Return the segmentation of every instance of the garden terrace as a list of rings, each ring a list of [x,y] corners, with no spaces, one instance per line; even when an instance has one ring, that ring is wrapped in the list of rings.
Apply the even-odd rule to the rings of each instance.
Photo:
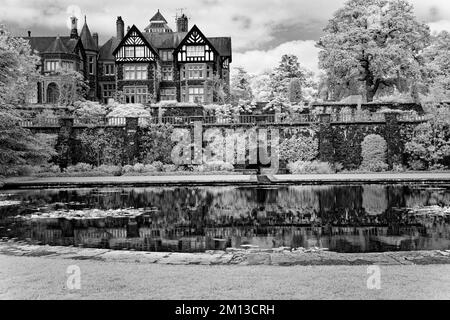
[[[198,121],[206,125],[298,125],[306,125],[324,122],[330,122],[331,124],[374,123],[384,123],[386,119],[385,113],[372,113],[363,115],[347,114],[339,114],[298,114],[294,116],[286,117],[271,114],[259,115],[241,115],[228,118],[223,118],[215,116],[176,116],[152,118],[150,117],[142,117],[138,118],[138,125],[144,127],[151,124],[169,124],[175,126],[182,126],[191,125]],[[87,118],[83,119],[77,118],[68,118],[73,120],[73,127],[125,127],[127,120],[133,118],[117,117],[110,117],[108,118]],[[62,118],[35,118],[33,119],[24,119],[19,122],[19,125],[25,128],[60,128]],[[415,115],[406,113],[397,115],[397,122],[421,123],[430,120],[430,115]]]

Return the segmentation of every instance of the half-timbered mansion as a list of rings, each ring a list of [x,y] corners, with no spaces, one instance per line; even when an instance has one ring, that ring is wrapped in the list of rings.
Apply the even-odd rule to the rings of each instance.
[[[167,21],[158,10],[143,31],[134,25],[125,29],[125,23],[121,17],[116,18],[116,36],[112,37],[103,45],[99,45],[97,32],[92,35],[85,19],[82,31],[78,34],[76,18],[72,18],[72,29],[69,37],[32,37],[30,31],[27,38],[32,48],[38,52],[41,58],[41,71],[43,80],[38,83],[37,90],[32,102],[39,103],[58,103],[61,69],[80,71],[88,81],[90,89],[87,98],[105,103],[117,96],[127,103],[142,103],[172,100],[180,102],[211,103],[215,100],[212,85],[219,78],[229,85],[230,78],[229,69],[232,60],[231,37],[206,37],[196,25],[189,29],[189,22],[187,16],[183,14],[176,18],[176,31],[172,30]]]

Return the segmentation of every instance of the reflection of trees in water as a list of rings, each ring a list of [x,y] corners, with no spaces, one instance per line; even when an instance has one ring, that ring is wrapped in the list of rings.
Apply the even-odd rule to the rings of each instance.
[[[388,208],[387,190],[386,187],[377,185],[372,185],[368,186],[363,186],[362,199],[362,204],[367,214],[372,215],[380,215],[384,213]]]
[[[134,188],[92,189],[35,191],[20,192],[15,196],[29,202],[28,208],[43,206],[50,204],[78,202],[88,208],[112,209],[133,207],[138,208],[158,209],[149,213],[151,223],[157,226],[191,226],[198,229],[207,226],[233,226],[244,225],[253,226],[276,225],[300,225],[304,224],[319,225],[395,225],[420,223],[419,218],[408,215],[403,211],[394,208],[429,205],[433,203],[442,204],[450,204],[450,192],[443,190],[435,190],[417,189],[399,186],[384,186],[370,185],[368,186],[297,186],[267,189],[244,187],[210,187]]]
[[[118,248],[126,242],[129,247],[162,248],[177,246],[195,248],[214,248],[214,242],[208,244],[211,239],[218,238],[226,239],[235,245],[250,243],[263,247],[292,246],[321,246],[340,251],[380,251],[384,250],[445,248],[450,238],[450,217],[410,214],[402,208],[435,204],[450,205],[450,192],[440,189],[422,189],[398,186],[294,186],[275,189],[243,187],[215,187],[129,188],[65,190],[18,192],[14,197],[30,202],[28,209],[51,204],[49,208],[61,206],[71,202],[81,202],[87,208],[115,209],[120,208],[147,208],[145,216],[136,218],[131,224],[129,218],[114,218],[68,221],[57,219],[49,219],[38,224],[15,224],[14,232],[17,236],[28,234],[32,231],[37,239],[50,243],[61,244],[79,241],[101,246],[107,241],[117,242]],[[2,215],[0,223],[6,221]]]
[[[438,205],[441,206],[450,206],[450,193],[448,189],[412,189],[408,190],[405,190],[405,194],[404,194],[406,206],[410,208],[419,207]]]

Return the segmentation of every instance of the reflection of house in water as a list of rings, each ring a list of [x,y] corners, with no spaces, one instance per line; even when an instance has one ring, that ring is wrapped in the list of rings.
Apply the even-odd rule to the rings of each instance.
[[[127,207],[144,208],[144,214],[135,218],[121,217],[111,217],[99,219],[81,219],[71,220],[52,218],[14,223],[10,235],[20,238],[31,238],[44,243],[59,245],[79,245],[118,249],[129,249],[155,251],[181,251],[192,252],[223,248],[227,246],[239,247],[243,244],[253,244],[261,248],[286,247],[326,247],[332,250],[349,252],[362,251],[450,249],[450,218],[409,214],[404,202],[411,202],[417,194],[416,204],[427,205],[430,199],[437,199],[441,202],[446,201],[448,193],[431,196],[428,191],[382,186],[321,187],[299,186],[286,188],[260,190],[258,195],[257,188],[161,188],[117,190],[106,193],[99,203],[99,191],[73,191],[69,197],[67,191],[44,191],[34,191],[26,194],[26,201],[35,207],[43,204],[42,198],[48,197],[45,203],[77,201],[87,203],[100,209]]]

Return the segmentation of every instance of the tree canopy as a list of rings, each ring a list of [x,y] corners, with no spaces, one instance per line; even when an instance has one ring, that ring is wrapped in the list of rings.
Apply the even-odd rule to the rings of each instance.
[[[343,7],[336,12],[324,30],[326,34],[318,41],[318,47],[322,49],[319,56],[321,69],[325,70],[331,85],[340,86],[356,79],[361,83],[361,90],[368,102],[373,101],[374,96],[382,86],[394,86],[402,79],[410,79],[409,89],[412,94],[416,94],[417,86],[423,79],[424,60],[420,53],[430,44],[430,31],[427,25],[419,22],[414,14],[412,5],[405,0],[348,0]]]
[[[23,39],[12,36],[4,27],[0,25],[0,175],[8,173],[15,166],[26,164],[35,164],[49,159],[55,152],[49,148],[46,142],[32,135],[30,131],[23,128],[17,124],[20,119],[15,107],[22,105],[26,102],[28,96],[38,76],[37,69],[39,58],[32,53],[29,44]]]

